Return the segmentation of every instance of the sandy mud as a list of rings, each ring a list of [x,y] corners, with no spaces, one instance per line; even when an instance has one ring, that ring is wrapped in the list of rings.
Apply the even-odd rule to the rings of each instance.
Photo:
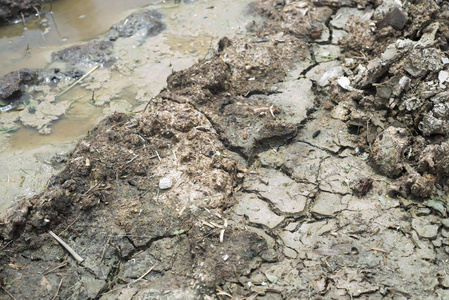
[[[449,21],[445,2],[412,1],[400,7],[396,1],[267,1],[257,2],[251,9],[265,21],[245,37],[223,37],[218,43],[214,54],[183,70],[171,73],[163,90],[143,103],[135,114],[114,113],[97,125],[73,150],[63,171],[52,177],[46,189],[6,210],[0,224],[1,296],[7,299],[180,299],[442,299],[449,297],[448,253],[449,223],[447,216],[448,162],[446,88],[448,77],[447,28]],[[53,237],[55,233],[80,256],[70,255]]]

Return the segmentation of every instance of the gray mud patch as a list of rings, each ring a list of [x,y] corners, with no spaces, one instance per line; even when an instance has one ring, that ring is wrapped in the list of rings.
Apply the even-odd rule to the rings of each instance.
[[[446,142],[444,97],[446,58],[439,28],[445,28],[443,15],[439,20],[441,25],[427,24],[431,14],[443,11],[436,5],[423,15],[416,12],[430,2],[412,3],[405,11],[409,20],[401,31],[394,28],[388,16],[396,8],[383,6],[371,7],[363,0],[351,5],[367,11],[360,17],[343,16],[347,26],[331,21],[352,11],[339,9],[344,3],[263,1],[255,8],[266,20],[255,35],[221,40],[219,53],[169,77],[167,87],[136,114],[114,114],[97,125],[76,147],[66,168],[51,180],[47,189],[10,209],[3,215],[0,227],[2,239],[1,262],[2,293],[5,297],[53,299],[55,295],[65,299],[137,299],[148,297],[163,299],[317,299],[405,299],[416,298],[443,299],[449,296],[447,270],[449,225],[446,202]],[[51,238],[49,230],[55,232],[84,259],[79,263]],[[348,33],[341,54],[332,47],[334,26]],[[367,40],[379,43],[378,47],[366,47]],[[381,28],[370,27],[383,19]],[[418,31],[422,26],[430,26],[429,31]],[[160,181],[172,183],[161,189]]]
[[[132,14],[122,21],[117,24],[113,25],[109,31],[106,35],[112,42],[118,38],[126,38],[137,35],[143,38],[150,36],[155,35],[159,33],[165,29],[165,25],[162,21],[162,15],[158,12],[154,10],[145,10]]]

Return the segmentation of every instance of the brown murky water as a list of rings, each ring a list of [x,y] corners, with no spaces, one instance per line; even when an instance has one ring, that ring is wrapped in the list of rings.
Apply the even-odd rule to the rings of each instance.
[[[115,111],[130,112],[135,106],[150,100],[154,96],[165,86],[166,78],[171,72],[189,67],[199,59],[203,58],[216,46],[219,39],[224,36],[233,36],[246,33],[246,28],[254,19],[246,15],[247,7],[251,0],[224,0],[219,2],[211,0],[201,0],[191,3],[182,2],[178,5],[174,5],[174,1],[148,0],[82,0],[78,1],[60,0],[53,4],[51,13],[41,13],[40,17],[0,28],[0,52],[2,59],[0,63],[0,76],[21,68],[42,68],[61,67],[50,60],[51,53],[62,48],[97,37],[108,31],[110,27],[141,7],[155,8],[162,13],[166,29],[159,35],[146,39],[143,44],[137,39],[119,39],[114,44],[114,51],[119,60],[112,69],[99,68],[77,86],[54,102],[70,101],[70,108],[63,116],[51,124],[51,134],[42,136],[36,129],[23,126],[21,121],[5,125],[6,114],[0,114],[0,129],[15,127],[17,131],[6,134],[0,133],[0,164],[4,172],[0,173],[0,194],[5,195],[0,203],[0,212],[14,202],[39,192],[49,177],[60,170],[46,163],[52,155],[69,151],[74,146],[76,141],[94,127],[102,117]],[[54,88],[40,93],[43,98],[57,94],[62,91]],[[94,90],[96,105],[90,102]],[[16,112],[8,112],[8,118],[20,113]],[[25,166],[29,171],[23,173]]]
[[[129,14],[129,10],[160,2],[160,0],[106,0],[58,0],[51,5],[52,13],[41,13],[38,18],[30,19],[9,26],[0,27],[0,50],[2,59],[0,63],[0,76],[12,71],[22,68],[43,68],[48,62],[49,52],[60,46],[64,46],[81,41],[88,40],[105,32],[114,24]],[[44,8],[50,11],[50,4],[46,3]]]

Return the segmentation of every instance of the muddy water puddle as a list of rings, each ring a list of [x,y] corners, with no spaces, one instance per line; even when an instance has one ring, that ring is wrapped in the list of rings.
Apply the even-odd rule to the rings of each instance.
[[[0,50],[4,58],[0,64],[1,75],[23,68],[60,68],[64,70],[79,68],[86,73],[89,69],[85,66],[72,66],[51,61],[51,54],[66,47],[101,37],[114,24],[124,19],[134,11],[142,7],[155,9],[162,14],[166,29],[158,35],[144,39],[140,37],[121,38],[114,42],[113,54],[117,57],[117,63],[108,68],[101,66],[76,86],[61,96],[56,96],[71,83],[49,87],[38,87],[31,94],[29,103],[23,109],[0,114],[0,143],[0,161],[4,172],[0,173],[0,191],[4,196],[0,204],[0,212],[16,201],[40,191],[50,176],[62,168],[63,164],[51,164],[53,158],[70,152],[78,138],[86,134],[103,116],[116,112],[132,113],[140,109],[165,86],[167,76],[175,71],[184,69],[214,52],[220,37],[244,34],[248,25],[254,22],[254,18],[247,15],[249,1],[200,1],[175,5],[173,1],[164,2],[143,0],[123,1],[73,1],[63,0],[53,3],[52,13],[41,13],[39,18],[25,20],[26,26],[21,22],[0,29]],[[58,108],[58,117],[48,119],[47,115],[54,112],[45,103]],[[37,109],[35,115],[22,112],[30,108]],[[30,167],[27,173],[22,171],[24,164]],[[40,120],[36,116],[41,110],[44,116]]]

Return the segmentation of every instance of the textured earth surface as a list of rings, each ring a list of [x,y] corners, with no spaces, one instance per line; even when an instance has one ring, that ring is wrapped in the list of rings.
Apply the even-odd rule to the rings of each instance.
[[[14,206],[4,213],[0,225],[1,297],[5,299],[163,299],[444,299],[448,297],[449,221],[447,217],[447,132],[446,82],[448,78],[447,28],[449,21],[445,2],[412,1],[402,8],[394,1],[267,1],[257,2],[251,9],[265,19],[254,32],[243,38],[222,38],[214,55],[185,70],[172,73],[167,79],[167,87],[133,114],[113,114],[95,127],[76,147],[63,171],[51,179],[47,188],[41,193]],[[62,238],[84,261],[77,261],[51,237],[50,230]]]

